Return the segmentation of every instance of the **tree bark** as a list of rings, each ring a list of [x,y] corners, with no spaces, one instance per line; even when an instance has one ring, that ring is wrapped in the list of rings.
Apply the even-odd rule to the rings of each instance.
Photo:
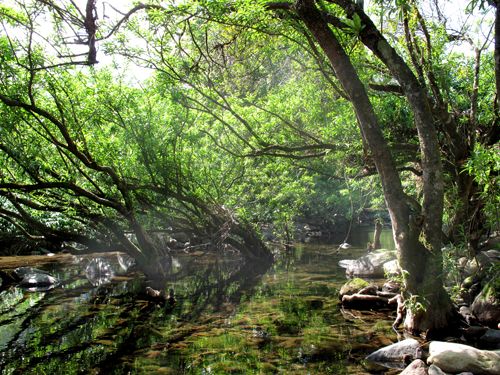
[[[493,4],[495,8],[495,38],[494,51],[495,71],[495,75],[496,91],[494,107],[495,113],[495,124],[499,125],[500,109],[500,0],[494,0]]]
[[[380,238],[383,227],[383,225],[380,220],[381,219],[377,219],[375,222],[375,228],[373,240],[373,246],[372,244],[373,250],[376,250],[381,248],[381,245]]]

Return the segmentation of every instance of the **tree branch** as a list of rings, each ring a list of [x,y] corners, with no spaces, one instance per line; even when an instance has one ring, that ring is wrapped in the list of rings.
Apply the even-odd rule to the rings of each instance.
[[[392,93],[400,95],[404,95],[403,89],[400,85],[392,84],[381,84],[369,83],[369,87],[374,90],[377,91],[383,92]]]

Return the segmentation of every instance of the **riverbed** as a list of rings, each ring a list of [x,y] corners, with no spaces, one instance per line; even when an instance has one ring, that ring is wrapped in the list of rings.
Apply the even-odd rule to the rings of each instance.
[[[0,369],[2,374],[245,374],[383,374],[398,373],[393,370],[372,367],[363,360],[368,353],[398,340],[392,329],[393,312],[361,312],[341,309],[337,292],[346,279],[344,272],[337,264],[340,259],[355,258],[366,253],[361,245],[337,252],[338,245],[301,244],[277,255],[275,263],[270,266],[244,263],[237,257],[217,257],[195,254],[176,255],[171,261],[171,272],[164,283],[165,290],[172,289],[175,296],[175,304],[159,304],[144,297],[143,291],[148,282],[140,272],[132,270],[97,283],[89,280],[83,270],[93,257],[64,256],[66,260],[43,263],[39,267],[57,277],[61,283],[52,289],[32,291],[13,286],[0,293]],[[116,254],[98,255],[111,262],[116,262]]]

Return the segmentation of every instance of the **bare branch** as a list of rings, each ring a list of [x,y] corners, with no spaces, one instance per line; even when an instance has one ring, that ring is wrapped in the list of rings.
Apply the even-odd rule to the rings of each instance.
[[[97,40],[95,41],[99,41],[107,39],[113,35],[114,33],[118,31],[122,24],[126,22],[133,14],[141,10],[148,10],[152,9],[163,10],[167,10],[162,6],[158,5],[148,4],[139,3],[126,13],[124,14],[123,18],[118,21],[116,25],[112,28],[110,32],[103,37],[95,39]],[[113,6],[112,8],[116,10]]]

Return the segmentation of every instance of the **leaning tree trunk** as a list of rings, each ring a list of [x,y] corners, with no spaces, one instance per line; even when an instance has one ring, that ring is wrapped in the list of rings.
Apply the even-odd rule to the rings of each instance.
[[[346,53],[315,4],[314,0],[298,0],[295,7],[299,16],[327,56],[340,82],[354,106],[362,136],[369,148],[381,179],[385,199],[391,217],[394,237],[398,252],[400,265],[407,275],[405,283],[407,298],[416,303],[409,307],[404,327],[414,333],[425,331],[432,331],[447,328],[452,306],[442,284],[441,231],[443,192],[443,184],[436,133],[431,121],[430,109],[421,88],[406,76],[410,71],[389,44],[377,32],[367,37],[377,39],[376,48],[379,56],[383,61],[390,60],[391,72],[404,83],[408,99],[415,115],[422,153],[424,196],[422,212],[414,212],[409,204],[405,194],[393,159],[364,86]],[[421,233],[425,237],[426,247],[419,241]],[[362,19],[366,31],[367,16]],[[392,71],[402,69],[404,74],[398,71]]]
[[[239,251],[242,256],[248,261],[268,263],[273,260],[273,255],[260,238],[250,224],[240,219],[237,219],[234,213],[230,210],[222,206],[212,206],[209,215],[209,223],[207,223],[208,229],[212,232],[211,237],[215,250],[220,250],[224,251],[226,245],[232,246]]]

